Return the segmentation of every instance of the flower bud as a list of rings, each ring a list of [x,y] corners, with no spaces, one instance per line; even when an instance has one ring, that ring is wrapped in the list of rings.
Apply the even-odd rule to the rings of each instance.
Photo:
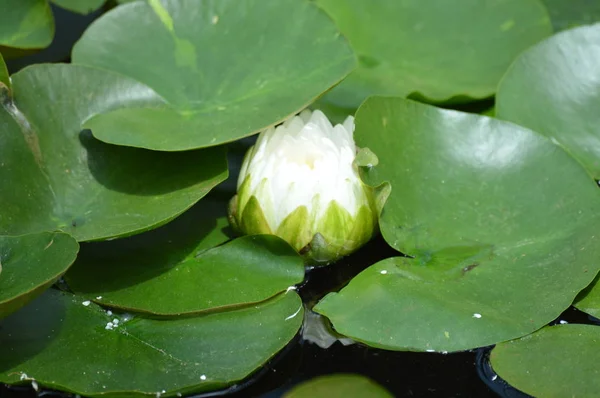
[[[357,152],[353,137],[354,119],[351,115],[341,124],[333,126],[323,112],[306,110],[275,128],[270,128],[259,135],[256,144],[246,153],[238,181],[238,193],[231,201],[229,211],[230,222],[235,229],[244,234],[275,234],[288,242],[310,263],[329,263],[356,250],[372,237],[377,225],[377,211],[375,207],[373,189],[363,184],[353,163]]]

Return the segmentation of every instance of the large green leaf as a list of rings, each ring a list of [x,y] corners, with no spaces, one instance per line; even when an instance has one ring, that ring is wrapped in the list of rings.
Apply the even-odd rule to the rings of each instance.
[[[595,179],[600,178],[600,113],[600,74],[598,67],[600,60],[600,23],[562,32],[537,45],[524,53],[518,58],[506,74],[499,87],[496,103],[496,116],[530,128],[558,142],[588,170]]]
[[[50,0],[54,3],[63,8],[82,14],[88,14],[100,8],[104,4],[105,0]]]
[[[574,306],[580,310],[589,314],[597,318],[600,318],[600,288],[599,284],[600,276],[597,276],[593,283],[589,285],[586,289],[581,292],[574,303]]]
[[[2,58],[2,54],[0,54],[0,92],[3,90],[1,86],[2,84],[6,86],[6,87],[10,89],[11,85],[8,70],[3,57]]]
[[[382,387],[372,381],[364,376],[348,374],[333,374],[331,375],[321,376],[303,383],[295,387],[283,396],[286,398],[380,398],[390,398],[393,396]]]
[[[513,386],[526,393],[536,397],[597,397],[600,387],[600,327],[588,325],[577,325],[573,324],[547,327],[531,335],[518,340],[508,342],[497,345],[492,352],[490,357],[493,368],[502,378]]]
[[[120,6],[106,14],[91,26],[74,48],[73,61],[116,71],[153,88],[168,103],[158,107],[143,107],[116,110],[91,118],[86,124],[98,139],[115,144],[171,151],[218,145],[255,133],[279,122],[307,106],[318,96],[345,77],[355,66],[354,54],[329,18],[313,4],[305,0],[281,0],[277,1],[247,0],[151,0]]]
[[[514,58],[522,51],[550,34],[552,30],[545,8],[536,0],[464,0],[460,1],[432,0],[424,2],[420,0],[317,0],[316,2],[328,12],[348,39],[359,57],[359,68],[325,96],[325,100],[345,108],[355,108],[367,97],[374,94],[403,96],[414,95],[433,101],[464,100],[468,98],[483,98],[493,95],[499,80]]]
[[[582,25],[600,22],[600,3],[596,0],[542,0],[548,9],[555,31],[564,30]]]
[[[384,260],[365,270],[339,293],[327,296],[315,309],[330,318],[338,332],[374,346],[392,349],[454,351],[488,345],[525,335],[545,325],[568,307],[578,292],[590,283],[599,269],[600,246],[597,225],[600,214],[600,199],[597,187],[575,160],[544,137],[519,126],[487,117],[441,109],[398,98],[372,97],[359,109],[356,120],[357,146],[370,148],[378,157],[378,165],[363,170],[363,177],[374,186],[388,180],[393,188],[380,220],[382,235],[391,246],[415,258],[396,257]]]
[[[48,3],[46,0],[0,0],[0,46],[12,47],[26,49],[42,48],[48,46],[52,41],[54,34],[54,22],[52,12]]]
[[[170,220],[187,209],[227,176],[224,148],[216,148],[179,154],[163,153],[107,145],[93,138],[89,132],[80,130],[82,123],[95,114],[119,108],[129,104],[143,104],[154,99],[155,94],[138,83],[110,72],[82,66],[66,65],[41,65],[27,68],[12,76],[14,103],[4,97],[0,111],[0,206],[0,233],[11,235],[59,229],[69,233],[80,241],[128,235],[158,226]]]
[[[174,315],[220,309],[262,301],[302,281],[304,276],[303,259],[284,241],[274,236],[245,236],[219,247],[213,247],[224,242],[229,238],[222,232],[227,226],[226,217],[220,215],[226,211],[226,204],[221,202],[211,203],[204,199],[199,205],[160,229],[130,238],[109,242],[96,243],[83,246],[81,255],[66,277],[69,287],[77,293],[97,302],[113,307],[162,315]]]
[[[51,289],[46,294],[25,308],[0,322],[0,381],[15,384],[35,381],[40,385],[91,397],[122,397],[147,395],[169,397],[181,394],[219,389],[240,381],[262,365],[286,345],[296,334],[302,323],[303,307],[299,296],[293,290],[254,307],[196,317],[165,321],[136,318],[128,321],[124,318],[114,327],[115,314],[109,317],[101,308],[78,297]]]
[[[63,274],[75,260],[79,247],[78,243],[67,234],[46,232],[38,234],[14,237],[0,236],[0,319],[18,309],[40,294]]]

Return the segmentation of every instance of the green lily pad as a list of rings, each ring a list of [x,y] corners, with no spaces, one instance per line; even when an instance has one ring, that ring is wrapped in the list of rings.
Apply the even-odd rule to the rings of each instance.
[[[371,398],[389,398],[393,397],[390,393],[378,384],[363,376],[350,374],[333,374],[315,378],[297,386],[284,395],[284,398]]]
[[[344,78],[355,66],[354,54],[331,20],[315,5],[305,0],[281,0],[273,3],[260,0],[151,0],[147,2],[135,2],[115,8],[91,25],[73,49],[73,61],[119,72],[149,86],[165,99],[166,104],[149,107],[125,108],[97,115],[85,123],[99,140],[115,144],[169,151],[185,150],[222,144],[256,133],[284,120],[307,106],[317,97]]]
[[[597,276],[593,283],[589,285],[586,289],[581,292],[573,304],[576,308],[593,316],[600,319],[600,286],[598,286],[600,276]]]
[[[246,236],[217,247],[229,238],[222,231],[227,228],[227,218],[221,214],[226,211],[226,204],[221,202],[211,203],[205,199],[194,208],[160,229],[126,239],[84,245],[76,263],[66,277],[69,287],[76,293],[106,306],[161,315],[177,315],[224,309],[262,301],[302,281],[304,276],[303,259],[284,241],[274,236]]]
[[[536,0],[505,0],[491,1],[467,0],[456,2],[437,0],[424,2],[420,0],[375,0],[366,2],[362,0],[317,0],[316,2],[330,14],[359,57],[359,67],[346,79],[325,96],[324,100],[344,108],[356,108],[367,97],[373,94],[403,96],[413,95],[435,102],[458,101],[488,97],[494,94],[498,82],[509,65],[520,52],[552,33],[552,29],[546,9]]]
[[[113,327],[115,315],[109,316],[99,307],[76,296],[50,289],[46,294],[25,308],[0,322],[0,345],[4,354],[0,357],[0,381],[12,384],[31,383],[32,379],[42,386],[92,397],[125,397],[146,395],[172,397],[178,393],[187,394],[224,388],[243,379],[257,369],[284,347],[297,333],[302,323],[303,309],[299,296],[292,291],[255,306],[231,311],[175,320],[158,320],[117,317],[118,325]]]
[[[2,54],[0,54],[0,84],[4,84],[6,87],[10,89],[11,85],[11,84],[7,67],[5,62],[2,56]]]
[[[590,24],[600,22],[600,3],[596,0],[542,0],[548,10],[555,30],[558,31],[568,29],[582,25]]]
[[[10,47],[24,49],[33,49],[46,47],[51,43],[54,36],[54,21],[51,9],[46,0],[3,0],[1,5],[2,11],[0,14],[0,46]]]
[[[600,361],[600,327],[596,326],[572,324],[547,327],[531,335],[521,339],[500,344],[495,347],[490,356],[492,366],[499,376],[516,388],[535,397],[590,397],[597,396],[600,386],[600,369],[597,365]]]
[[[105,0],[50,0],[55,4],[63,8],[82,14],[88,14],[100,8],[104,4]]]
[[[599,269],[600,246],[597,225],[600,214],[600,198],[597,186],[574,159],[543,136],[514,124],[483,116],[441,109],[400,98],[373,97],[363,104],[357,114],[355,135],[358,147],[367,147],[378,156],[379,165],[362,168],[363,177],[373,187],[388,180],[392,188],[380,220],[382,235],[393,248],[412,256],[386,259],[370,267],[355,278],[341,292],[328,295],[316,306],[316,311],[328,317],[338,332],[373,346],[397,350],[458,351],[496,343],[525,335],[544,326],[569,306],[576,295],[592,281]]]
[[[82,131],[81,124],[95,114],[119,108],[128,104],[143,104],[154,99],[154,93],[138,83],[113,73],[83,66],[65,65],[40,65],[27,68],[12,76],[14,103],[4,95],[4,107],[0,109],[0,129],[3,138],[0,154],[0,234],[14,235],[51,230],[66,231],[80,241],[95,240],[138,233],[164,224],[186,210],[227,177],[227,168],[224,148],[215,148],[178,154],[154,152],[108,145],[93,138],[88,131]]]
[[[16,237],[0,236],[0,318],[4,317],[18,309],[39,295],[65,273],[75,260],[79,247],[78,243],[67,234],[46,232],[32,235],[25,235]]]
[[[600,61],[600,23],[562,32],[555,35],[525,52],[519,57],[507,72],[499,87],[496,102],[496,116],[501,119],[508,120],[527,127],[547,136],[561,145],[587,169],[594,178],[600,178],[600,133],[598,129],[600,122],[600,82],[598,68]]]

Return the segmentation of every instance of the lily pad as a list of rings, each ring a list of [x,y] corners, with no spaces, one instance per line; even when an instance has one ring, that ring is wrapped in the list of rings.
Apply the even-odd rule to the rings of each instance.
[[[558,31],[572,28],[578,26],[600,22],[600,3],[596,0],[542,0],[548,10],[555,30]]]
[[[453,101],[457,102],[488,97],[494,94],[498,82],[507,68],[516,56],[528,47],[551,34],[552,29],[547,12],[538,0],[503,0],[491,1],[467,0],[456,2],[437,0],[424,2],[420,0],[375,0],[366,2],[362,0],[317,0],[316,2],[330,14],[359,57],[359,67],[346,79],[325,96],[324,100],[344,108],[357,108],[364,99],[371,95],[414,96],[435,102]]]
[[[160,315],[177,315],[227,309],[233,307],[262,301],[302,281],[304,276],[303,259],[284,241],[274,236],[246,236],[216,247],[230,238],[222,232],[227,228],[227,218],[221,215],[226,209],[226,204],[221,202],[211,203],[205,199],[199,205],[160,229],[126,239],[85,245],[76,263],[66,277],[69,287],[76,293],[107,306]]]
[[[572,324],[547,327],[531,335],[518,340],[508,342],[497,345],[493,350],[490,357],[492,366],[499,376],[516,388],[535,397],[590,397],[597,396],[600,386],[600,369],[597,365],[600,361],[600,327],[596,326]]]
[[[354,54],[331,20],[317,6],[306,0],[283,0],[272,2],[257,0],[151,0],[147,2],[135,2],[115,8],[91,25],[73,50],[73,62],[115,71],[135,79],[156,91],[167,103],[159,106],[124,108],[96,115],[85,123],[97,139],[114,144],[169,151],[177,151],[217,145],[251,135],[280,122],[309,105],[317,97],[344,78],[355,66]]]
[[[24,49],[33,49],[46,47],[51,43],[54,36],[54,21],[51,9],[46,0],[2,0],[2,11],[0,14],[0,46],[10,47]]]
[[[108,145],[93,138],[89,132],[81,128],[82,123],[95,114],[120,108],[128,104],[143,104],[154,99],[155,94],[135,81],[110,72],[83,66],[65,65],[40,65],[27,68],[12,76],[14,103],[4,91],[3,106],[0,110],[0,129],[2,136],[0,157],[0,234],[14,235],[51,230],[62,230],[83,241],[130,235],[162,225],[186,210],[227,177],[227,168],[224,148],[216,148],[179,154],[163,153]]]
[[[0,318],[4,317],[18,309],[39,295],[65,273],[75,260],[79,247],[78,243],[67,234],[46,232],[38,234],[14,237],[0,236]]]
[[[514,124],[483,116],[442,109],[399,98],[372,97],[363,104],[357,114],[355,135],[358,147],[367,147],[378,156],[379,165],[362,168],[363,177],[373,187],[388,180],[392,188],[380,221],[382,235],[392,247],[410,256],[386,259],[366,269],[339,292],[328,295],[316,307],[316,311],[328,317],[338,332],[376,347],[398,350],[458,351],[492,344],[526,335],[542,327],[568,307],[577,294],[593,280],[599,269],[600,237],[597,232],[600,204],[598,188],[574,159],[543,136]]]
[[[496,116],[501,119],[508,120],[535,130],[560,144],[587,169],[594,178],[600,179],[600,118],[600,73],[597,68],[600,61],[600,23],[559,33],[523,53],[508,70],[499,87],[496,102]]]
[[[172,320],[156,320],[136,318],[130,320],[117,316],[117,326],[113,326],[115,315],[109,316],[99,307],[76,296],[50,289],[46,294],[25,308],[0,322],[0,345],[4,353],[0,358],[0,381],[12,384],[30,383],[34,379],[39,385],[90,397],[115,397],[147,395],[169,397],[223,388],[244,379],[282,349],[297,333],[302,323],[303,309],[299,296],[292,291],[255,306],[197,317]]]
[[[50,0],[55,4],[63,8],[82,14],[88,14],[100,8],[104,4],[105,0]]]
[[[0,54],[0,84],[3,84],[10,89],[11,85],[8,70],[5,62],[2,56],[2,54]]]
[[[593,316],[600,319],[600,286],[598,286],[600,278],[600,276],[597,276],[593,283],[589,285],[586,289],[581,292],[573,304],[576,308]]]
[[[284,395],[284,398],[386,398],[394,397],[382,387],[364,376],[348,374],[333,374],[315,378],[297,386]]]

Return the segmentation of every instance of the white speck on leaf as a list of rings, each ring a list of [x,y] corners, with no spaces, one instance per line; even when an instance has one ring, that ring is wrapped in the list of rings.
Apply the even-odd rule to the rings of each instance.
[[[216,25],[217,24],[219,20],[219,16],[218,15],[214,15],[216,16],[213,16],[211,21],[213,25]]]
[[[86,301],[82,302],[82,305],[86,306],[86,307],[90,305],[91,302],[89,301]]]
[[[474,313],[473,315],[473,319],[474,318],[480,319],[482,316],[482,315],[478,313]]]
[[[97,300],[101,300],[102,298],[102,296],[97,296],[96,298]]]
[[[200,379],[202,380],[206,380],[207,379],[206,375],[201,375]]]
[[[383,270],[379,272],[384,275],[387,274],[388,271],[387,270]]]
[[[564,320],[560,320],[559,323],[562,324],[567,324],[568,322]]]

